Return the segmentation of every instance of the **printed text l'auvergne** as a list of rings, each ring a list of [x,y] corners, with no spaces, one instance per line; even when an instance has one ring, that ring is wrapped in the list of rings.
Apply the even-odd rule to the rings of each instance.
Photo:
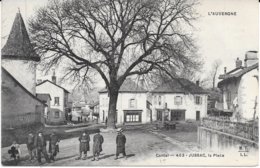
[[[220,11],[218,12],[214,11],[216,12],[210,11],[212,12],[208,12],[208,16],[237,16],[237,12],[226,12]]]

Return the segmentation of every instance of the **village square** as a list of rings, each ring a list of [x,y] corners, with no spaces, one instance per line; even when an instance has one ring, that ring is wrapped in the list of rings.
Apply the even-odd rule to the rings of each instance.
[[[2,35],[1,64],[2,81],[1,94],[1,125],[2,129],[1,140],[1,155],[2,165],[33,166],[82,166],[187,165],[207,165],[201,161],[205,159],[209,163],[233,165],[238,157],[247,165],[257,165],[258,149],[258,84],[258,39],[248,38],[250,43],[243,44],[243,39],[232,49],[223,48],[222,44],[232,48],[231,44],[222,42],[216,46],[217,35],[211,34],[216,39],[208,41],[209,35],[204,36],[200,34],[200,43],[193,39],[193,27],[196,23],[196,9],[203,15],[204,0],[200,8],[196,0],[160,0],[156,1],[138,0],[110,0],[100,1],[68,0],[64,1],[54,0],[47,1],[42,4],[30,4],[33,10],[22,7],[23,1],[12,0],[2,3],[4,11],[16,5],[15,13],[9,14],[10,26],[5,27],[6,34]],[[208,16],[200,21],[200,25],[207,27],[206,20],[213,16]],[[243,38],[248,32],[242,28],[237,30]],[[220,163],[215,162],[209,158],[220,158]],[[237,54],[231,53],[238,48],[240,49]],[[207,56],[211,51],[215,58]],[[233,152],[233,161],[228,152]],[[240,17],[236,15],[222,17]],[[247,158],[254,158],[248,163]],[[247,19],[249,25],[253,20]],[[227,19],[225,25],[231,22]]]

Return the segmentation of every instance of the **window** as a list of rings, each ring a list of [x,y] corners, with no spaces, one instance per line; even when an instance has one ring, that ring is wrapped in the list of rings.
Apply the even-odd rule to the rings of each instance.
[[[54,100],[54,105],[59,106],[59,97],[55,97]]]
[[[157,105],[157,96],[155,94],[154,99],[154,104]]]
[[[55,111],[54,117],[57,118],[61,117],[60,116],[60,112],[59,111]]]
[[[229,90],[227,93],[227,103],[228,109],[231,109],[231,92]]]
[[[140,114],[126,114],[126,122],[140,122]]]
[[[198,104],[202,104],[202,100],[201,96],[195,96],[195,103]]]
[[[161,100],[161,96],[159,96],[158,99],[158,104],[161,105],[162,104]]]
[[[174,100],[174,104],[177,105],[181,105],[182,103],[182,97],[180,96],[175,96]]]
[[[136,100],[134,99],[130,99],[129,103],[129,107],[132,108],[136,108]]]
[[[231,102],[231,92],[229,90],[227,93],[227,102]]]

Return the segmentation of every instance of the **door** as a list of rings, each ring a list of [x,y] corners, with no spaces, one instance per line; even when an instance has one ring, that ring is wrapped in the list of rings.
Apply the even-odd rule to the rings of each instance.
[[[172,110],[171,113],[171,121],[176,121],[185,120],[185,110]]]
[[[196,111],[196,120],[199,121],[200,119],[200,111]]]
[[[157,110],[157,121],[162,121],[162,110]]]

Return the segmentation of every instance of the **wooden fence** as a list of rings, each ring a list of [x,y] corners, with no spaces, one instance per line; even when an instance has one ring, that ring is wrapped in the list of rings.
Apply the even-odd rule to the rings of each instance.
[[[229,117],[206,117],[201,120],[201,126],[208,128],[226,133],[227,133],[245,138],[258,142],[259,135],[258,130],[258,121],[245,123],[239,122],[232,122]]]

